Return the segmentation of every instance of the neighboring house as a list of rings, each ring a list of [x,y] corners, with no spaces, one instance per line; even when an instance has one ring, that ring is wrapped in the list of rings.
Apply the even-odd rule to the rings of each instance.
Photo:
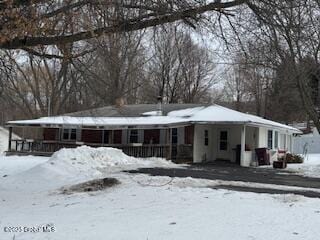
[[[301,133],[298,129],[252,115],[239,112],[217,105],[173,104],[160,105],[152,104],[141,104],[139,105],[128,105],[121,107],[107,107],[86,111],[73,113],[62,116],[48,117],[31,120],[9,121],[7,125],[12,133],[12,128],[20,127],[32,128],[37,135],[28,140],[18,140],[10,139],[9,144],[9,152],[30,152],[41,154],[51,153],[65,147],[75,147],[80,145],[99,146],[109,146],[119,148],[129,155],[140,157],[156,156],[174,160],[178,162],[189,161],[194,163],[219,160],[225,160],[236,162],[242,166],[249,166],[255,159],[255,148],[270,148],[275,154],[278,149],[292,151],[292,138],[293,134]],[[17,143],[13,149],[11,142]]]
[[[303,134],[302,136],[320,136],[319,132],[312,121],[308,122],[303,122],[290,124],[290,126],[291,126],[300,130]]]

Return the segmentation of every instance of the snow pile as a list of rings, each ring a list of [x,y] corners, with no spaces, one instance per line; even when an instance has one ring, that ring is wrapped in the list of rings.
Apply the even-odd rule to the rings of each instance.
[[[144,159],[131,157],[123,153],[122,150],[106,147],[94,148],[86,146],[81,146],[81,147],[70,149],[63,149],[53,154],[51,158],[47,162],[36,167],[30,170],[34,174],[38,174],[49,175],[62,178],[86,178],[97,177],[105,173],[117,172],[130,169],[135,169],[141,167],[150,167],[155,166],[166,167],[176,165],[164,159],[156,158],[150,158]]]

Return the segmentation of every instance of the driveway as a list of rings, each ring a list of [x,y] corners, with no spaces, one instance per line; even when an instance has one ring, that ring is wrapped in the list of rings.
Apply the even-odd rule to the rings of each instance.
[[[139,173],[148,174],[154,176],[160,176],[179,177],[183,178],[188,177],[212,180],[237,181],[246,182],[292,186],[306,188],[315,188],[320,189],[320,178],[311,178],[297,175],[281,170],[262,168],[244,168],[233,164],[219,163],[214,164],[197,164],[191,165],[185,168],[143,168],[136,170],[128,171],[131,173]],[[242,187],[226,185],[222,185],[220,186],[215,186],[215,188],[227,189],[231,190],[240,191],[255,192],[259,193],[282,194],[287,193],[303,195],[309,197],[315,197],[320,198],[320,193],[313,191],[278,190],[271,188],[260,188]]]

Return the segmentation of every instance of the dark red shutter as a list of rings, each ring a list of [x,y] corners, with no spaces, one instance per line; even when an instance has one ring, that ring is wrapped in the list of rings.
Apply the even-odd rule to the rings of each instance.
[[[186,126],[185,129],[185,144],[193,144],[194,131],[194,127],[193,125],[191,126]]]
[[[144,130],[144,143],[146,144],[150,144],[152,141],[152,144],[159,144],[160,142],[160,129],[147,129],[149,130]]]
[[[86,143],[102,143],[102,131],[104,130],[91,130],[86,129],[82,130],[82,141]]]
[[[114,130],[113,133],[113,143],[116,144],[121,144],[122,142],[122,130]]]
[[[44,128],[43,131],[43,139],[46,140],[58,140],[59,129],[55,128]]]

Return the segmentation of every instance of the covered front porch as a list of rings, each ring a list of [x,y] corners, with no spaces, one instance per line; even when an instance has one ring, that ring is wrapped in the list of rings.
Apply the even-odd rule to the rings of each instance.
[[[95,128],[90,127],[68,126],[63,127],[53,126],[8,126],[9,130],[9,138],[7,155],[15,155],[13,154],[27,155],[31,154],[33,155],[50,156],[55,152],[63,148],[75,148],[84,145],[92,147],[111,147],[120,149],[126,154],[130,156],[143,158],[150,157],[157,157],[169,159],[179,163],[182,162],[192,162],[193,152],[193,126],[179,126],[168,128],[140,128],[134,127],[119,129],[112,129],[103,127]],[[22,139],[12,139],[14,129],[22,134]]]
[[[291,134],[290,134],[284,130],[266,126],[259,126],[247,124],[195,124],[194,148],[193,155],[194,163],[202,163],[218,161],[224,161],[236,164],[245,167],[269,164],[273,161],[277,160],[279,150],[287,152],[292,150],[292,143]],[[260,152],[265,150],[267,157],[266,155],[265,163],[258,158],[257,152]]]
[[[226,161],[240,165],[245,167],[261,165],[256,155],[257,150],[261,149],[265,151],[265,158],[268,158],[264,164],[268,164],[277,159],[279,150],[286,151],[291,151],[292,147],[292,133],[285,129],[255,124],[239,123],[191,122],[187,123],[160,125],[124,125],[120,127],[107,125],[98,125],[92,126],[69,124],[28,124],[17,122],[19,123],[9,125],[9,146],[7,154],[20,154],[49,155],[63,148],[74,148],[83,145],[94,147],[110,147],[122,149],[124,153],[130,156],[145,158],[148,157],[158,157],[167,159],[179,163],[200,163],[218,161]],[[14,128],[23,129],[22,139],[12,139],[12,133]]]

